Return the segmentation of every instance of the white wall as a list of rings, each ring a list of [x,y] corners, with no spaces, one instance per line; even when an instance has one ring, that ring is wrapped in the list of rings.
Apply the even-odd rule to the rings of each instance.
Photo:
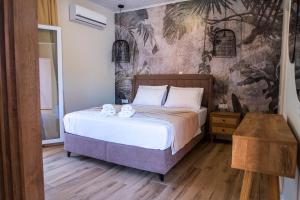
[[[105,103],[114,103],[115,95],[115,70],[114,65],[111,61],[111,57],[112,45],[115,37],[114,14],[109,10],[87,0],[57,0],[58,8],[59,24],[62,28],[63,63],[64,81],[64,87],[65,109],[66,113],[99,105]],[[69,7],[70,3],[76,3],[82,6],[98,12],[106,16],[108,20],[108,25],[104,30],[100,30],[69,21]]]
[[[284,116],[287,120],[289,124],[296,136],[299,142],[300,136],[300,103],[296,94],[295,71],[295,64],[290,63],[289,54],[289,46],[288,42],[289,30],[290,6],[291,0],[284,0],[284,14],[283,35],[281,61],[281,84],[280,91],[281,95],[280,104],[280,111]],[[295,179],[291,179],[285,178],[282,185],[282,193],[281,198],[285,200],[300,200],[299,189],[299,165],[298,165]]]

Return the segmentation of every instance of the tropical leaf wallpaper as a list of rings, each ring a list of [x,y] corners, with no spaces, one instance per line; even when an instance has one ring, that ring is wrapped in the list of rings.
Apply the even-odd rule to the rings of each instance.
[[[231,110],[242,112],[254,111],[277,112],[279,80],[279,68],[281,44],[281,35],[283,14],[281,8],[282,0],[192,0],[173,4],[119,14],[116,14],[116,39],[124,39],[129,42],[131,51],[131,63],[116,63],[116,103],[120,102],[120,99],[131,99],[132,91],[132,79],[135,74],[176,74],[180,73],[189,74],[211,74],[216,78],[215,89],[215,104],[222,103],[227,103]],[[235,31],[237,56],[224,58],[214,56],[213,48],[214,34],[224,28]]]
[[[299,102],[300,100],[300,0],[292,0],[292,3],[290,15],[290,26],[289,31],[290,29],[289,38],[290,60],[290,61],[295,63],[295,73],[296,87],[296,91],[298,96]]]

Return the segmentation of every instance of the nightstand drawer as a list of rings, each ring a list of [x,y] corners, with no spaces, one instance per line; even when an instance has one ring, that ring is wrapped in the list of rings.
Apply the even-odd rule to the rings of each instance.
[[[232,135],[235,130],[234,128],[230,128],[220,127],[212,127],[212,132],[215,134],[219,133],[222,134],[231,134]]]
[[[215,124],[222,124],[231,125],[235,127],[237,126],[238,122],[239,119],[235,118],[231,118],[219,117],[214,116],[213,118],[212,116],[212,123]]]

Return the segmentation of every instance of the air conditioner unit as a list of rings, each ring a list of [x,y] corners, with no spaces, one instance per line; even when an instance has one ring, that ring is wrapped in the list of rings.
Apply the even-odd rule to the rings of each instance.
[[[76,4],[71,4],[70,7],[70,21],[72,21],[90,26],[98,29],[102,29],[106,27],[107,23],[107,18],[104,16],[96,12],[83,7]]]

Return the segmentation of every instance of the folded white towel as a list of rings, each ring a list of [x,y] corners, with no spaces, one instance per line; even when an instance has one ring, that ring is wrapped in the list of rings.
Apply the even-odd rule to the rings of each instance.
[[[103,110],[114,110],[115,109],[112,104],[105,104],[102,106]]]
[[[133,111],[134,110],[132,106],[127,104],[128,105],[124,105],[121,107],[121,111]]]
[[[115,110],[111,110],[109,111],[101,111],[101,112],[104,116],[108,116],[107,117],[116,115],[116,111]]]
[[[132,117],[135,113],[136,112],[133,108],[131,111],[122,111],[118,113],[118,117],[124,118],[128,118]]]
[[[101,113],[102,115],[107,117],[112,116],[114,116],[116,113],[116,109],[112,106],[114,105],[108,104],[104,104],[102,107]]]

